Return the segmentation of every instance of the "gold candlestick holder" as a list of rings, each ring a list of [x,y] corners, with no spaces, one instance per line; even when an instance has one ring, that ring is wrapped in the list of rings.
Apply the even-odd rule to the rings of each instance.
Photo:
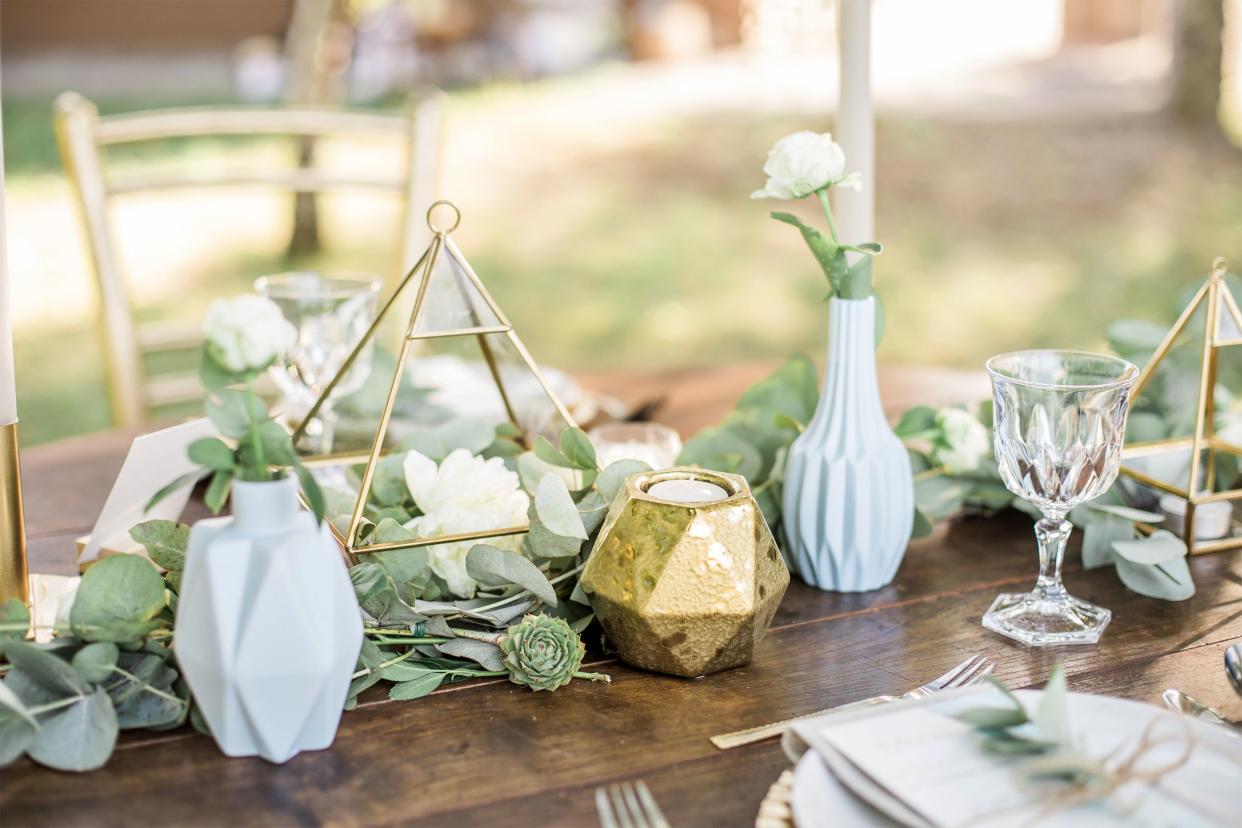
[[[18,423],[14,422],[0,425],[0,601],[16,598],[29,605],[29,583],[18,435]]]

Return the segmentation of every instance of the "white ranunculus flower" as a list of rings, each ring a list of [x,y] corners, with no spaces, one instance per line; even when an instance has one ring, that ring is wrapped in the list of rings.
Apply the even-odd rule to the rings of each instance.
[[[219,364],[234,373],[264,369],[296,343],[297,330],[283,315],[278,306],[267,298],[250,294],[244,294],[230,299],[219,299],[211,302],[204,321],[204,333],[209,352]]]
[[[486,459],[473,455],[467,449],[456,449],[438,465],[417,450],[407,453],[404,462],[406,483],[422,514],[405,525],[421,537],[528,525],[529,496],[521,489],[518,475],[506,468],[501,458]],[[429,563],[433,572],[445,580],[453,594],[463,598],[473,597],[478,584],[466,571],[465,558],[475,540],[428,546]],[[520,554],[522,540],[520,535],[488,539],[488,544]]]
[[[969,472],[977,468],[981,461],[992,454],[992,448],[989,430],[974,416],[968,411],[957,408],[944,408],[936,416],[936,423],[943,429],[946,446],[939,446],[936,450],[936,460],[951,473]]]
[[[786,136],[778,141],[771,150],[762,170],[768,177],[765,187],[752,193],[752,198],[800,199],[831,185],[857,188],[861,186],[858,174],[845,174],[845,156],[841,147],[833,141],[830,133],[820,134],[808,131],[801,131]]]

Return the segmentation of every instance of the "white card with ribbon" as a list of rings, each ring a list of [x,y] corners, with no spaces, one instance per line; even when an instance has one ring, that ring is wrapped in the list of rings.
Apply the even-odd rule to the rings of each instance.
[[[103,551],[142,551],[129,536],[129,531],[135,524],[154,519],[178,520],[187,503],[193,487],[188,485],[171,493],[145,513],[145,507],[153,495],[176,478],[195,469],[197,465],[187,457],[187,447],[196,440],[216,435],[216,429],[208,419],[202,418],[140,436],[133,441],[125,461],[93,529],[79,555],[79,567],[97,560]]]

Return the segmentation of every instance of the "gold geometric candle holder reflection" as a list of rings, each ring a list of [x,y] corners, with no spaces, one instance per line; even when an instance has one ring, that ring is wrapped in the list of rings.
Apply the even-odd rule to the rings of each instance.
[[[1133,388],[1130,398],[1137,400],[1157,370],[1168,356],[1179,336],[1187,331],[1193,316],[1201,307],[1205,309],[1204,338],[1200,357],[1194,432],[1192,436],[1131,443],[1124,446],[1120,473],[1141,484],[1182,499],[1186,502],[1182,533],[1190,555],[1242,548],[1242,538],[1230,535],[1223,538],[1198,541],[1195,536],[1195,512],[1197,507],[1207,503],[1224,502],[1232,503],[1242,500],[1242,488],[1215,492],[1218,456],[1222,454],[1242,457],[1242,448],[1219,438],[1215,433],[1215,390],[1221,351],[1242,346],[1242,337],[1222,335],[1222,323],[1226,313],[1234,331],[1242,332],[1242,313],[1225,280],[1227,268],[1223,257],[1213,261],[1209,275],[1155,351]],[[1191,452],[1187,485],[1180,487],[1129,466],[1124,461],[1185,450]],[[1139,530],[1149,533],[1158,528],[1140,523]],[[1202,471],[1205,485],[1200,490],[1196,485]]]
[[[425,537],[414,540],[361,545],[358,535],[379,462],[390,451],[386,445],[396,403],[417,346],[421,343],[455,341],[474,343],[499,396],[507,421],[518,430],[520,443],[531,449],[535,435],[548,430],[547,424],[524,422],[515,402],[511,379],[506,379],[501,367],[502,356],[534,378],[551,409],[547,414],[560,420],[558,429],[575,426],[574,419],[552,389],[515,330],[449,235],[460,225],[461,213],[450,201],[436,201],[427,211],[427,225],[434,235],[428,247],[386,301],[369,327],[292,434],[296,446],[330,395],[374,339],[385,319],[397,315],[396,302],[410,287],[416,287],[412,308],[404,325],[395,368],[369,451],[305,457],[308,467],[365,463],[357,498],[346,530],[328,523],[352,564],[357,555],[464,541],[476,541],[527,533],[526,525]],[[436,225],[432,215],[438,210],[451,211],[452,221],[446,226]]]

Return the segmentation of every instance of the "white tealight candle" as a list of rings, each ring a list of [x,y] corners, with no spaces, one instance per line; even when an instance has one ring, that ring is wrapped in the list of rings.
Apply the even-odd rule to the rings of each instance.
[[[1196,540],[1212,540],[1226,537],[1231,531],[1233,508],[1231,503],[1222,501],[1214,501],[1198,505],[1195,510],[1194,525],[1194,536]],[[1186,501],[1172,494],[1166,494],[1159,501],[1161,511],[1166,515],[1166,528],[1178,535],[1183,534],[1186,509]]]
[[[725,499],[729,496],[728,492],[720,486],[706,481],[691,479],[672,479],[658,482],[648,488],[647,493],[653,497],[672,502],[691,504],[699,504],[713,502]]]

